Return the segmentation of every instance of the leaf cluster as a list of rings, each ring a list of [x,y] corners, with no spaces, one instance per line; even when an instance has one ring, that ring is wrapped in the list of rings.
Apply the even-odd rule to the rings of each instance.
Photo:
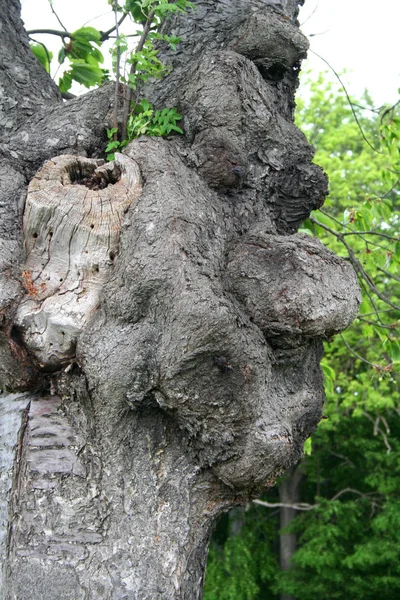
[[[165,108],[161,110],[155,110],[152,104],[143,98],[135,107],[128,119],[127,130],[127,137],[121,142],[117,140],[113,139],[117,129],[107,129],[107,133],[109,142],[106,148],[107,160],[114,160],[114,151],[120,151],[125,148],[129,142],[143,135],[158,137],[162,136],[166,136],[174,132],[182,134],[182,130],[177,124],[182,118],[175,108]]]

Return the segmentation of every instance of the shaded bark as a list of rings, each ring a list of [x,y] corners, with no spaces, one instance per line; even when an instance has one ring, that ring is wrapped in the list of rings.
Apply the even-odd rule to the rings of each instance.
[[[30,288],[25,275],[48,268],[50,281],[60,275],[61,264],[74,264],[72,248],[83,216],[77,211],[65,211],[68,227],[58,224],[57,260],[35,266],[31,240],[24,239],[22,224],[26,186],[44,161],[61,154],[95,158],[102,156],[106,125],[110,124],[113,93],[112,85],[62,105],[55,91],[39,109],[36,90],[26,92],[37,112],[9,111],[13,124],[0,139],[5,164],[1,174],[0,365],[2,428],[1,505],[9,508],[1,514],[0,550],[3,558],[2,598],[39,599],[73,598],[200,599],[208,542],[215,519],[225,510],[256,495],[302,455],[302,445],[321,417],[323,390],[319,361],[323,336],[345,328],[356,315],[358,293],[353,270],[314,240],[294,233],[302,220],[322,203],[328,185],[322,171],[311,163],[313,151],[293,124],[294,95],[300,61],[308,45],[297,29],[297,0],[204,0],[196,3],[198,11],[169,20],[164,29],[183,36],[177,53],[163,49],[164,60],[174,66],[170,76],[143,92],[156,104],[178,105],[186,134],[165,139],[143,138],[128,145],[124,158],[140,169],[143,191],[128,207],[121,226],[120,240],[107,271],[98,300],[74,335],[73,354],[55,353],[47,362],[45,332],[35,325],[35,343],[31,335],[35,317],[17,318],[31,293],[39,311],[44,299]],[[7,27],[23,33],[14,22],[18,3],[0,1]],[[30,211],[24,211],[24,233],[32,232]],[[25,106],[17,88],[10,89],[10,99]],[[68,321],[60,307],[58,326]],[[24,44],[16,44],[15,53],[27,52]],[[0,85],[9,76],[0,69]],[[109,182],[111,198],[117,181]]]

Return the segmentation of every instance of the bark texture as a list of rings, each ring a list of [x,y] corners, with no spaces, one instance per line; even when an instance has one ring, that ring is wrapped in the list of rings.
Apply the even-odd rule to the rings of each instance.
[[[105,127],[109,125],[113,91],[110,86],[63,104],[50,82],[42,84],[46,101],[40,104],[36,87],[22,99],[18,87],[7,88],[9,108],[0,143],[4,158],[1,174],[0,294],[1,478],[0,549],[4,564],[0,596],[6,600],[79,599],[200,600],[209,535],[220,512],[257,494],[302,455],[302,445],[322,416],[323,388],[319,363],[323,337],[345,328],[357,314],[358,292],[353,270],[314,240],[294,233],[303,219],[322,203],[328,189],[325,175],[312,162],[313,150],[293,124],[294,94],[299,66],[308,46],[297,26],[298,0],[200,0],[190,15],[169,20],[164,30],[183,37],[177,53],[161,48],[163,59],[173,67],[170,76],[142,91],[155,105],[179,106],[186,134],[165,139],[143,138],[128,145],[123,160],[127,171],[140,172],[142,190],[137,195],[138,178],[128,185],[125,215],[118,218],[118,236],[99,246],[85,226],[106,191],[110,207],[119,204],[116,177],[88,203],[71,179],[56,176],[61,199],[72,193],[70,205],[25,202],[26,186],[43,163],[91,165],[103,154]],[[46,273],[50,287],[60,278],[76,286],[75,303],[89,290],[97,290],[89,311],[71,321],[71,303],[63,304],[63,290],[47,313]],[[16,41],[24,34],[17,19],[18,1],[0,0],[3,28],[14,35],[16,62],[29,71],[26,43]],[[85,287],[80,280],[81,254],[88,249],[88,265],[101,265]],[[69,325],[74,339],[63,346],[61,335]],[[106,212],[97,220],[108,233]],[[0,87],[10,75],[0,67]],[[41,75],[30,73],[41,90]],[[7,61],[6,49],[2,47],[1,61]],[[58,352],[49,350],[57,338]]]

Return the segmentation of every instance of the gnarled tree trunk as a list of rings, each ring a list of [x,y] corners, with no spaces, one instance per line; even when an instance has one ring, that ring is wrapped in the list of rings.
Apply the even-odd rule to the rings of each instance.
[[[144,138],[134,141],[109,169],[101,165],[106,129],[111,121],[113,91],[111,85],[66,103],[30,54],[19,16],[19,0],[1,0],[0,68],[2,166],[0,176],[0,348],[1,414],[0,545],[3,568],[1,591],[3,599],[201,599],[208,541],[216,518],[225,510],[256,495],[301,456],[303,443],[320,419],[323,393],[320,368],[321,338],[345,328],[356,315],[358,296],[355,278],[349,266],[326,250],[317,240],[294,233],[303,219],[324,201],[327,184],[321,169],[311,163],[313,151],[293,123],[294,96],[300,62],[308,46],[297,25],[298,0],[198,0],[195,12],[169,20],[163,28],[183,37],[177,52],[162,50],[164,60],[173,67],[170,75],[142,92],[157,105],[177,106],[183,117],[184,135],[166,139]]]

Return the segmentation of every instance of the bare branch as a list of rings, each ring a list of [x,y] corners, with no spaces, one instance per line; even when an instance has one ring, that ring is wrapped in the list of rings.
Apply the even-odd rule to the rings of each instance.
[[[341,336],[342,340],[349,351],[357,358],[366,364],[367,364],[372,367],[376,370],[383,370],[384,368],[379,365],[376,364],[369,361],[357,353],[347,342],[343,336],[342,334]]]
[[[393,274],[386,270],[381,267],[378,266],[377,269],[382,272],[390,278],[396,281],[400,282],[400,277]]]
[[[139,41],[135,51],[135,54],[142,50],[148,35],[151,29],[152,22],[155,15],[155,11],[153,8],[149,13],[145,24]],[[132,88],[128,85],[127,93],[125,97],[121,138],[124,139],[126,138],[126,127],[130,109],[130,105],[132,98]],[[132,62],[130,71],[130,75],[134,74],[136,70],[136,64]]]
[[[319,221],[313,217],[310,217],[311,222],[313,222],[333,235],[339,240],[341,241],[348,251],[349,259],[353,266],[356,272],[364,279],[371,290],[374,294],[384,302],[396,310],[400,310],[400,306],[392,302],[386,295],[381,293],[376,286],[368,274],[362,266],[360,262],[356,257],[352,249],[349,245],[345,240],[342,234],[335,231],[331,228],[323,224]]]
[[[54,35],[60,37],[64,40],[67,36],[68,37],[72,39],[73,37],[70,32],[66,30],[62,31],[53,29],[34,29],[32,30],[26,31],[29,36],[37,34],[45,34]]]
[[[368,495],[361,492],[355,489],[351,488],[345,488],[339,492],[330,499],[332,501],[336,500],[346,493],[353,493],[358,495],[361,497],[367,497]]]
[[[346,87],[341,79],[339,75],[329,62],[313,50],[309,50],[324,62],[332,71],[340,83],[343,89],[357,125],[362,136],[364,140],[371,149],[378,154],[382,154],[382,152],[374,147],[369,141],[364,133],[354,108],[354,106],[347,91]]]
[[[123,15],[118,21],[117,16],[117,5],[114,6],[116,6],[115,10],[116,16],[116,22],[114,26],[105,32],[100,31],[100,38],[101,42],[103,42],[107,40],[114,31],[116,31],[116,38],[120,37],[119,36],[118,28],[123,22],[128,15],[126,11]]]
[[[303,511],[308,511],[313,509],[319,506],[319,504],[312,505],[307,503],[285,504],[287,503],[271,503],[264,501],[256,499],[257,500],[253,500],[253,503],[269,508],[290,508],[294,510]]]
[[[113,137],[115,141],[118,139],[118,115],[117,117],[118,109],[119,90],[120,76],[120,56],[121,54],[119,45],[117,45],[116,64],[116,78],[114,92],[114,99],[113,122],[113,128],[115,129]],[[112,30],[116,31],[117,40],[119,37],[119,32],[118,9],[118,4],[116,1],[114,5],[115,25]]]
[[[61,27],[66,31],[67,31],[64,25],[61,21],[57,13],[54,8],[53,3],[52,1],[48,2],[50,3],[51,10],[55,16]]]
[[[392,331],[398,327],[398,322],[395,322],[389,325],[382,323],[376,322],[363,318],[363,316],[359,315],[358,314],[358,319],[363,322],[367,324],[373,325],[373,326],[385,329],[392,330]]]

